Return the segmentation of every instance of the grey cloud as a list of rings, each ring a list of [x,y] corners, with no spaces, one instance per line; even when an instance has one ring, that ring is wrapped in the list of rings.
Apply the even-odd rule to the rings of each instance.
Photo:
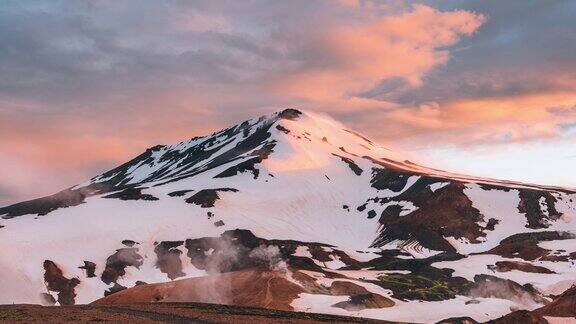
[[[550,113],[562,116],[576,115],[576,105],[572,106],[558,106],[550,107],[547,109]]]
[[[0,5],[0,97],[33,99],[64,108],[72,102],[94,100],[129,95],[145,89],[161,90],[176,87],[189,87],[199,84],[226,84],[259,80],[265,74],[281,70],[298,57],[289,57],[281,45],[291,33],[291,29],[299,29],[308,24],[311,12],[323,13],[322,2],[298,1],[291,2],[259,1],[240,4],[236,1],[214,1],[198,2],[176,1],[163,2],[153,1],[113,1],[91,2],[77,1],[31,2],[9,1]],[[205,17],[221,18],[233,28],[228,29],[184,30],[175,26],[179,20],[196,14]],[[324,14],[314,14],[316,24],[323,20]]]
[[[429,4],[442,9],[463,9],[481,13],[487,16],[488,20],[473,37],[464,39],[452,48],[450,61],[444,66],[439,67],[427,76],[422,87],[415,89],[399,85],[391,89],[388,83],[384,82],[373,89],[360,95],[388,101],[403,103],[418,103],[432,100],[440,102],[461,99],[510,96],[558,90],[572,91],[576,90],[576,85],[559,84],[557,78],[576,77],[576,25],[573,20],[576,13],[576,1],[536,1],[514,0],[507,1],[487,0],[457,0],[455,1],[428,1]]]
[[[114,8],[102,8],[72,1],[64,1],[48,6],[39,6],[40,2],[5,2],[0,10],[0,94],[6,97],[26,97],[57,104],[79,100],[96,99],[106,93],[118,94],[138,88],[171,86],[192,82],[222,82],[233,81],[235,69],[251,69],[242,57],[235,57],[232,52],[256,52],[256,48],[242,39],[224,36],[217,33],[180,32],[170,29],[170,17],[176,13],[177,8],[166,9],[164,5],[154,5],[150,2],[143,2],[130,8],[117,8],[108,2],[103,3]]]
[[[73,1],[7,1],[0,4],[0,97],[34,99],[63,109],[80,101],[103,101],[133,95],[147,89],[157,90],[210,84],[221,85],[261,81],[264,77],[293,68],[317,67],[330,62],[330,53],[324,53],[304,36],[322,24],[337,24],[340,19],[355,19],[353,11],[326,5],[323,1],[253,1],[249,3],[236,1],[107,1],[95,2]],[[375,88],[357,95],[402,103],[417,103],[425,101],[444,101],[462,98],[495,97],[557,89],[558,85],[541,75],[557,72],[576,75],[576,24],[572,21],[576,11],[576,2],[562,1],[428,0],[428,4],[445,10],[464,9],[485,14],[489,20],[474,37],[463,40],[451,49],[451,58],[448,64],[435,70],[427,76],[422,87],[415,90],[399,80],[384,80]],[[232,26],[205,30],[180,30],[174,27],[177,19],[196,14],[205,17],[219,19]]]

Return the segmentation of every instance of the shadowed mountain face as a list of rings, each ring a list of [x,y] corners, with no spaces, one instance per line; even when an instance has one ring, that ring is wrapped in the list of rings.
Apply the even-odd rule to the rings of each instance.
[[[418,165],[331,120],[289,108],[271,115],[253,119],[210,135],[167,146],[155,146],[125,164],[57,194],[0,208],[0,241],[7,249],[0,256],[0,303],[76,304],[93,302],[107,295],[108,301],[144,298],[148,301],[207,301],[273,308],[370,317],[395,321],[428,322],[449,318],[468,317],[478,321],[494,319],[520,309],[530,311],[546,304],[549,297],[559,295],[576,281],[576,194],[573,190],[470,177],[437,170]],[[240,298],[222,298],[226,291],[253,292],[255,298]],[[172,282],[181,278],[206,288],[185,294],[179,292],[192,284]],[[135,295],[124,290],[138,286]]]

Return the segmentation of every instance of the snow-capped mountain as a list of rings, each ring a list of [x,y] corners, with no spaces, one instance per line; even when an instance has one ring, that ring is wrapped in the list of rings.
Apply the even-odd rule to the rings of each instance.
[[[291,109],[250,120],[204,137],[199,137],[170,146],[154,146],[125,164],[57,194],[0,208],[0,242],[4,248],[0,258],[0,303],[78,304],[119,299],[149,301],[189,300],[236,303],[266,307],[359,316],[398,321],[427,322],[466,315],[480,322],[496,318],[518,309],[537,309],[576,283],[576,194],[574,190],[471,177],[437,170],[418,165],[327,118]],[[272,298],[237,300],[223,293],[227,286],[246,290],[257,277],[282,278]],[[203,290],[186,296],[175,291],[190,284]],[[179,279],[192,280],[193,285],[180,280],[159,288],[149,284],[169,282]],[[208,278],[217,278],[218,284],[206,289]]]

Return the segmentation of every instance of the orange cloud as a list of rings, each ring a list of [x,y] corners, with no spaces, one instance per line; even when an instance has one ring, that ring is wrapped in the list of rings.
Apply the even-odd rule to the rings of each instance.
[[[109,107],[86,107],[73,113],[33,114],[18,113],[18,110],[29,109],[41,110],[37,103],[24,103],[17,109],[13,106],[0,105],[0,188],[10,188],[8,193],[0,191],[0,204],[22,200],[50,194],[67,187],[77,184],[126,161],[143,152],[145,148],[158,144],[171,144],[194,136],[207,134],[224,125],[204,104],[192,96],[177,91],[172,93],[153,93],[141,96],[128,102],[120,101]]]
[[[418,107],[404,107],[388,112],[385,116],[388,124],[394,125],[394,134],[410,145],[417,143],[421,146],[433,143],[446,143],[466,145],[475,144],[493,144],[540,139],[553,138],[561,135],[558,125],[564,123],[576,123],[576,110],[568,108],[576,106],[576,93],[572,91],[549,91],[529,94],[511,95],[506,97],[457,100],[451,102],[422,104]],[[381,133],[382,137],[387,137],[386,133]]]
[[[374,17],[367,11],[360,22],[334,26],[325,30],[311,31],[312,34],[302,47],[314,53],[319,51],[323,57],[312,64],[306,64],[304,68],[299,68],[278,77],[271,85],[277,93],[284,95],[288,94],[306,100],[323,103],[336,101],[353,96],[358,92],[368,90],[381,80],[394,77],[405,79],[413,88],[421,85],[422,77],[433,68],[447,62],[449,54],[445,47],[455,44],[463,36],[472,34],[485,22],[485,16],[465,11],[443,12],[424,5],[416,5],[408,12],[382,17]]]

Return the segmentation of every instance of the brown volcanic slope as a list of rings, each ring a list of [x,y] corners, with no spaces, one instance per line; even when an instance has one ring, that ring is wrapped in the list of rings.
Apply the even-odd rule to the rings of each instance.
[[[491,322],[494,324],[519,323],[548,323],[545,317],[560,318],[566,318],[566,323],[574,323],[567,320],[576,319],[576,286],[574,286],[567,290],[547,305],[532,311],[517,311],[504,316]]]
[[[525,310],[521,310],[515,311],[497,319],[485,322],[489,324],[568,324],[576,322],[576,286],[573,286],[560,295],[555,297],[553,301],[542,307],[531,311]],[[477,324],[478,322],[468,317],[464,318],[452,318],[441,321],[437,324]]]
[[[111,305],[141,303],[168,302],[199,302],[264,308],[290,311],[294,309],[290,304],[302,293],[349,296],[349,300],[335,305],[337,307],[348,309],[359,310],[367,308],[384,308],[394,306],[394,302],[388,298],[371,292],[356,284],[348,281],[334,281],[330,287],[323,287],[317,284],[314,279],[299,271],[295,271],[290,274],[285,270],[271,270],[259,268],[253,268],[244,270],[193,278],[178,280],[166,283],[162,283],[141,285],[118,292],[93,302],[94,305]]]
[[[290,304],[301,292],[337,295],[347,295],[351,297],[346,307],[358,307],[381,301],[375,308],[389,307],[394,306],[386,304],[391,301],[383,296],[368,293],[364,288],[348,281],[336,281],[329,287],[321,287],[306,279],[306,275],[298,271],[294,272],[289,280],[285,271],[269,270],[257,268],[201,277],[179,280],[165,283],[142,285],[119,292],[91,303],[97,308],[102,307],[121,307],[131,309],[144,307],[154,309],[158,307],[165,314],[178,315],[180,305],[189,305],[189,302],[205,302],[236,305],[230,309],[258,309],[253,307],[281,310],[279,314],[286,317],[279,321],[300,322],[301,318],[291,317],[301,313],[286,312],[283,310],[293,310]],[[505,316],[486,323],[501,324],[513,323],[532,324],[549,324],[547,318],[576,319],[576,285],[566,291],[544,307],[531,311],[522,310],[513,312]],[[468,317],[446,319],[438,323],[479,323]],[[365,322],[363,318],[345,319],[346,322],[360,321]],[[349,304],[356,299],[363,299],[361,304]],[[327,321],[336,322],[343,320],[335,317]],[[296,284],[290,280],[299,281],[303,286]],[[269,312],[262,308],[261,312]],[[315,318],[306,320],[321,320]],[[267,317],[266,322],[270,321]]]
[[[281,323],[390,323],[390,322],[321,314],[281,311],[265,309],[223,305],[192,303],[150,303],[146,304],[116,305],[112,306],[98,305],[86,305],[46,307],[37,305],[0,305],[0,322],[5,323],[21,322],[32,323],[95,322],[148,323]]]
[[[287,280],[282,272],[254,269],[180,280],[164,283],[142,285],[116,293],[95,301],[93,305],[108,305],[159,302],[197,302],[267,308],[290,311],[294,309],[289,304],[305,290],[298,285]]]

